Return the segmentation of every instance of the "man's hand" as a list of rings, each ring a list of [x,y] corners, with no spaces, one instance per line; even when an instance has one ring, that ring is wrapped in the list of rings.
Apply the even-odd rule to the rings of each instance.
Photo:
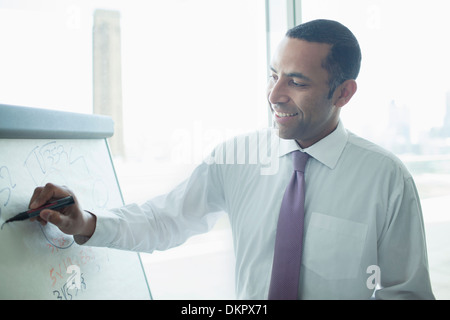
[[[49,222],[55,225],[63,232],[67,234],[89,237],[94,233],[96,225],[96,216],[82,210],[74,193],[67,188],[48,183],[43,187],[38,187],[35,189],[30,202],[29,208],[34,209],[42,206],[49,202],[71,195],[74,198],[75,204],[56,210],[45,209],[41,211],[40,216],[30,220],[37,220],[44,225]]]

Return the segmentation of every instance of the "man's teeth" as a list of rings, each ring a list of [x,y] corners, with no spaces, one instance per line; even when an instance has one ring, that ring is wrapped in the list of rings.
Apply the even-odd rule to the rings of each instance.
[[[276,112],[277,116],[282,117],[289,117],[297,115],[299,113],[287,114],[289,113],[284,113]]]

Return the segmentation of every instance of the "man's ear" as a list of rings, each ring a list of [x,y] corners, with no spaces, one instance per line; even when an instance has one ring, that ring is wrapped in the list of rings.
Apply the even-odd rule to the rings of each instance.
[[[355,80],[351,79],[344,81],[342,84],[337,87],[333,95],[333,99],[335,107],[342,107],[347,104],[355,93],[357,89],[357,84]]]

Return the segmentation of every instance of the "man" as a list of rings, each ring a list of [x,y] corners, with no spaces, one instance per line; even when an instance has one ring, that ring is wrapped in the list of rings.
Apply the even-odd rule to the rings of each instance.
[[[141,251],[163,250],[181,244],[190,236],[210,229],[218,212],[228,212],[232,229],[236,261],[236,296],[241,299],[266,299],[269,292],[281,202],[292,173],[293,153],[298,150],[309,155],[304,175],[305,186],[303,242],[298,284],[297,299],[367,299],[373,297],[383,299],[434,299],[429,278],[424,229],[419,199],[412,177],[398,159],[383,149],[345,130],[339,118],[340,112],[356,92],[356,79],[360,69],[361,53],[357,40],[346,27],[334,21],[314,20],[290,29],[276,51],[270,66],[272,71],[268,86],[268,96],[278,137],[274,138],[270,130],[236,138],[218,146],[210,157],[196,168],[190,178],[166,195],[150,200],[141,206],[134,204],[104,212],[87,213],[78,203],[59,212],[43,210],[39,219],[42,223],[51,222],[68,234],[73,234],[77,243]],[[30,203],[31,208],[37,207],[52,199],[72,194],[69,190],[50,184],[35,190]],[[270,153],[270,163],[261,160],[266,159]]]

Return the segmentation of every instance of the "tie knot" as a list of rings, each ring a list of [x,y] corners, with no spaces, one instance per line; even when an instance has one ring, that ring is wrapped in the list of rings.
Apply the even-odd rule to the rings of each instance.
[[[298,171],[303,172],[305,171],[305,167],[308,160],[309,156],[307,153],[299,151],[294,151],[293,154],[293,162],[294,170]]]

